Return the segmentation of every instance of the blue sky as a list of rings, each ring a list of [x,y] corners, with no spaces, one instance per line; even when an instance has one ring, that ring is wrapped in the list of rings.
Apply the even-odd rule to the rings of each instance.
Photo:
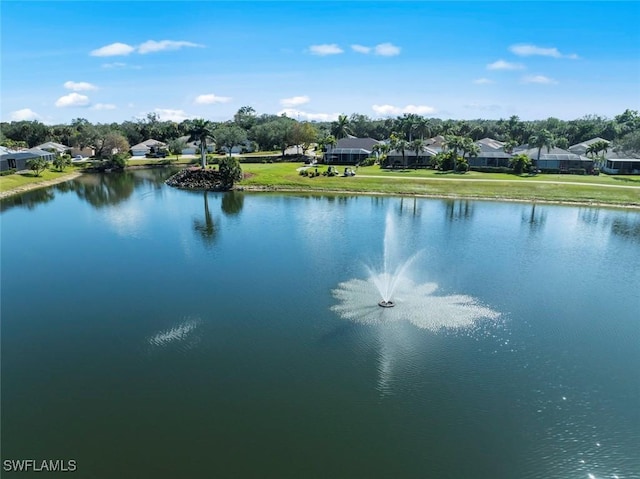
[[[67,123],[80,116],[94,122],[118,122],[135,119],[154,111],[164,119],[205,118],[217,121],[229,120],[241,106],[250,105],[259,113],[285,113],[301,120],[332,120],[339,114],[361,113],[376,118],[412,113],[445,119],[506,118],[515,114],[526,120],[543,119],[551,116],[569,120],[592,114],[613,117],[628,108],[640,111],[640,2],[447,2],[425,1],[401,2],[294,2],[152,2],[111,1],[107,2],[40,2],[4,0],[0,3],[1,38],[1,120],[38,119],[46,123]]]

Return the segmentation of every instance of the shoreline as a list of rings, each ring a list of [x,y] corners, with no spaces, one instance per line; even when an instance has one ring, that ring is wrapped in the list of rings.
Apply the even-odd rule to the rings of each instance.
[[[84,173],[76,171],[63,176],[53,179],[35,183],[31,183],[23,185],[17,187],[0,193],[0,200],[14,195],[37,189],[50,186],[72,180],[82,175]]]
[[[358,191],[325,189],[319,190],[307,190],[294,188],[271,186],[267,187],[261,186],[238,186],[233,188],[234,191],[253,192],[258,193],[262,192],[267,193],[293,193],[316,194],[346,195],[355,196],[390,196],[410,198],[447,199],[455,200],[486,201],[548,204],[553,205],[597,207],[602,207],[635,210],[640,210],[640,204],[624,204],[600,202],[574,201],[547,200],[541,199],[526,199],[503,197],[492,197],[453,195],[435,194],[414,194],[390,193],[370,191],[366,192]]]
[[[292,193],[364,196],[392,196],[412,198],[447,199],[485,201],[533,203],[570,206],[601,207],[635,210],[640,210],[640,204],[623,204],[600,202],[574,201],[567,201],[536,199],[526,199],[503,197],[492,197],[434,194],[412,194],[390,193],[371,191],[364,192],[360,191],[321,189],[320,190],[272,186],[248,186],[238,185],[233,188],[234,191],[277,193]],[[0,193],[0,200],[18,194],[72,180],[81,176],[86,173],[76,171],[55,179],[25,185],[9,190]],[[126,169],[142,169],[149,168],[149,166],[137,165]],[[156,165],[149,165],[155,168]]]

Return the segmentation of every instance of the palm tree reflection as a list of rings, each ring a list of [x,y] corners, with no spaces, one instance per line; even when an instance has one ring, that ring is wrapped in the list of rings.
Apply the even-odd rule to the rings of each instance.
[[[216,241],[218,233],[218,229],[212,218],[209,207],[208,198],[208,191],[203,191],[204,203],[204,216],[203,220],[197,219],[192,220],[194,229],[199,235],[204,243],[205,247],[210,248]]]

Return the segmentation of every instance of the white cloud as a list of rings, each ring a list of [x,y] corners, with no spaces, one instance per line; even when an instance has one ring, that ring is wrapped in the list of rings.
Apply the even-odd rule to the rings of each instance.
[[[289,98],[285,98],[280,100],[280,104],[285,107],[291,107],[300,105],[308,103],[310,99],[308,96],[304,95],[302,96],[296,96]]]
[[[381,56],[395,56],[400,54],[400,48],[390,43],[384,43],[374,46],[374,54]]]
[[[108,63],[102,64],[102,68],[109,69],[127,68],[127,64],[122,62],[111,62],[113,63]]]
[[[177,50],[185,47],[202,47],[205,45],[197,44],[192,42],[186,41],[180,41],[164,40],[160,41],[148,40],[137,47],[137,52],[141,54],[145,54],[155,52],[168,50],[167,51]]]
[[[124,56],[129,54],[135,51],[135,48],[133,46],[126,44],[117,42],[97,49],[90,52],[91,56],[103,57],[112,56]]]
[[[92,109],[101,111],[102,110],[115,110],[116,108],[117,107],[113,104],[97,103],[92,108]]]
[[[40,119],[41,117],[39,114],[28,108],[17,110],[10,113],[10,117],[11,121],[30,121]]]
[[[367,54],[371,52],[371,47],[364,46],[362,45],[354,44],[352,45],[351,46],[352,50],[358,53]]]
[[[490,84],[494,83],[494,81],[490,79],[486,78],[479,78],[474,80],[473,79],[473,83],[478,84]]]
[[[524,65],[517,63],[512,63],[502,60],[497,60],[497,61],[487,65],[487,69],[492,70],[520,70],[525,68]]]
[[[343,50],[336,44],[321,44],[319,45],[311,45],[309,48],[310,52],[315,55],[322,56],[332,55],[339,54],[343,53]]]
[[[381,116],[400,115],[406,113],[411,113],[421,115],[432,114],[436,112],[436,109],[430,106],[422,105],[408,105],[401,107],[396,106],[387,104],[383,105],[378,105],[376,104],[371,106],[375,113]]]
[[[279,115],[285,115],[290,118],[293,118],[298,120],[319,121],[333,121],[338,119],[339,113],[315,113],[307,112],[290,108],[286,108],[276,113]]]
[[[547,77],[543,75],[530,75],[522,78],[522,82],[525,83],[548,84],[555,84],[558,82],[557,81],[551,78]]]
[[[230,97],[218,96],[214,94],[202,94],[195,98],[194,103],[199,104],[206,104],[227,103],[233,99]]]
[[[575,54],[562,54],[557,48],[553,47],[549,48],[539,47],[534,45],[528,44],[517,44],[509,47],[509,50],[513,53],[519,56],[546,56],[556,58],[563,58],[576,59],[579,57]]]
[[[75,91],[84,91],[97,90],[98,88],[97,86],[87,82],[82,82],[66,81],[63,86],[67,89]]]
[[[154,110],[158,115],[161,121],[173,121],[179,123],[191,117],[187,113],[182,110],[168,109],[163,109],[157,108]]]
[[[74,92],[64,96],[60,97],[55,103],[55,107],[84,107],[89,105],[90,101],[88,97]]]

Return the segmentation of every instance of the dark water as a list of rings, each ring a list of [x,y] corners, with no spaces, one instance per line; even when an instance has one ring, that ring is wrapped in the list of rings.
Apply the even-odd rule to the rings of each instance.
[[[165,170],[148,170],[120,175],[91,176],[3,201],[1,217],[2,477],[59,477],[60,473],[10,473],[5,466],[9,459],[74,460],[77,470],[62,476],[89,478],[259,477],[264,478],[640,478],[640,214],[632,211],[522,204],[389,198],[186,192],[162,186]],[[341,283],[367,277],[365,265],[381,261],[387,212],[393,215],[401,248],[407,254],[423,250],[412,269],[416,284],[436,283],[440,295],[468,295],[500,315],[462,328],[424,329],[409,321],[353,322],[336,314],[333,292]]]

